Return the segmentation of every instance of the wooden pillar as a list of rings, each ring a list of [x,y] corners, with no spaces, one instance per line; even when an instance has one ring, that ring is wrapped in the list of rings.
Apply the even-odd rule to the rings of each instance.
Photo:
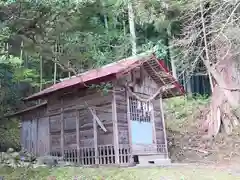
[[[165,121],[163,107],[162,95],[160,93],[160,104],[161,116],[163,127],[164,137],[164,141],[166,153],[166,157],[169,158],[168,154],[167,139],[166,129],[165,125]]]
[[[80,129],[79,120],[79,112],[77,108],[76,110],[76,137],[77,151],[77,164],[81,163],[80,162],[80,138],[79,127]]]
[[[116,95],[115,88],[113,88],[113,92],[112,105],[112,112],[113,128],[113,133],[114,147],[116,164],[120,164],[119,157],[119,138],[118,129],[117,114],[116,99]]]
[[[64,119],[63,114],[64,116],[63,105],[63,99],[61,99],[61,119],[60,117],[61,131],[60,141],[61,149],[61,155],[64,156]]]
[[[95,118],[93,116],[93,127],[94,139],[94,143],[95,157],[95,164],[97,164],[98,166],[99,162],[98,147],[98,138],[97,127],[97,123]],[[94,108],[93,110],[94,114],[96,114],[96,110]]]
[[[126,98],[127,104],[127,115],[128,125],[128,129],[129,143],[130,153],[132,153],[132,131],[131,124],[132,126],[131,122],[130,109],[130,98],[129,100],[130,96],[129,93],[126,89],[126,96],[127,100]],[[130,158],[130,163],[132,163],[131,161],[134,161],[132,160],[134,159]]]
[[[49,137],[48,141],[49,139],[48,143],[47,154],[50,155],[51,155],[52,146],[51,143],[51,138],[50,125],[50,118],[49,113],[47,113],[48,115],[48,139]]]
[[[35,149],[36,156],[39,156],[40,152],[39,151],[39,144],[38,146],[39,140],[38,134],[39,132],[39,122],[40,118],[37,118],[36,125],[36,151]]]
[[[150,114],[151,120],[153,131],[153,137],[154,143],[153,144],[157,145],[156,130],[155,121],[155,117],[154,113],[155,113],[154,109],[154,105],[153,102],[149,102],[150,104],[151,110]]]

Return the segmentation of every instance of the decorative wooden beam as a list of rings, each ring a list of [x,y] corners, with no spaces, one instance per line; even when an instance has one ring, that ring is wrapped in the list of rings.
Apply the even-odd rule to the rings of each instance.
[[[104,125],[95,113],[94,114],[95,109],[93,107],[89,107],[86,101],[85,103],[87,106],[93,117],[98,124],[104,132],[107,132],[107,130]]]
[[[99,163],[98,147],[98,143],[97,130],[97,122],[93,116],[93,127],[94,139],[94,143],[95,157],[95,164],[98,165]],[[96,114],[95,110],[93,110],[93,113]]]

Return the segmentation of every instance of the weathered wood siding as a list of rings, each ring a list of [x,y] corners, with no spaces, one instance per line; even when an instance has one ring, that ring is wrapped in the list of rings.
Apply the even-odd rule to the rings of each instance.
[[[49,98],[48,103],[48,111],[50,120],[51,146],[51,151],[60,151],[61,133],[61,117],[63,117],[64,137],[64,149],[77,149],[76,124],[76,120],[79,120],[79,141],[80,147],[94,147],[93,126],[93,117],[91,113],[88,108],[88,106],[94,109],[98,118],[102,121],[107,130],[105,134],[98,125],[98,145],[102,145],[113,144],[112,127],[112,117],[111,108],[112,94],[110,93],[104,95],[100,92],[89,89],[73,93],[60,97],[57,96]]]
[[[127,99],[126,92],[125,88],[121,87],[119,88],[115,88],[116,92],[116,101],[117,113],[118,131],[119,135],[118,136],[119,140],[119,144],[129,144],[129,135],[128,126],[127,109]]]
[[[49,153],[49,140],[50,142],[49,135],[49,118],[47,117],[43,117],[39,119],[38,118],[37,130],[38,128],[37,133],[38,131],[37,138],[37,154],[40,156],[45,155]]]
[[[155,122],[156,136],[157,144],[163,144],[165,143],[164,134],[163,126],[162,115],[163,112],[161,112],[160,105],[160,100],[158,99],[153,101],[154,115]]]
[[[22,142],[21,145],[22,143],[22,148],[23,148],[28,151],[31,152],[32,152],[32,143],[33,141],[31,135],[32,126],[31,125],[32,120],[24,120],[22,123],[22,129],[21,127],[22,134],[21,132],[22,136],[22,139],[21,137]]]
[[[155,82],[143,68],[141,70],[140,68],[141,74],[141,82],[138,86],[138,84],[135,85],[133,90],[134,92],[150,96],[154,94],[158,89],[159,88],[157,84]]]
[[[123,77],[118,80],[115,87],[116,91],[117,116],[118,120],[119,143],[120,144],[131,144],[131,142],[129,142],[129,137],[131,129],[127,126],[131,126],[128,122],[128,116],[127,95],[125,87],[126,83],[130,83],[134,82],[133,92],[137,93],[142,97],[146,98],[151,96],[156,93],[159,87],[158,86],[155,82],[143,68],[137,68],[127,75]],[[164,144],[164,134],[162,120],[161,116],[160,103],[159,99],[152,101],[153,109],[153,114],[152,118],[154,122],[152,122],[153,126],[153,134],[154,140],[153,144]],[[135,79],[133,79],[137,76],[141,77],[141,81],[136,84],[134,83]],[[144,147],[140,147],[139,151],[140,150],[144,151]],[[141,74],[140,74],[136,71],[141,71]]]
[[[32,153],[37,154],[39,153],[39,133],[40,133],[42,129],[39,130],[39,123],[41,123],[41,120],[45,117],[46,113],[46,109],[45,107],[41,107],[29,112],[27,112],[22,116],[21,135],[21,142],[22,148]],[[48,133],[44,136],[46,143],[48,140]],[[48,129],[48,124],[44,123],[47,124],[43,127],[46,129]]]

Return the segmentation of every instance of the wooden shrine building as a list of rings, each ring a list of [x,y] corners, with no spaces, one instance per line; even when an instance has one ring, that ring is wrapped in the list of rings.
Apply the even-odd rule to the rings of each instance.
[[[21,144],[24,149],[37,155],[37,156],[50,155],[62,157],[66,160],[81,165],[112,165],[129,166],[133,164],[135,158],[151,157],[163,159],[168,159],[167,144],[162,103],[162,99],[184,94],[183,89],[176,81],[164,66],[163,61],[157,59],[153,53],[146,53],[136,56],[127,58],[114,63],[109,64],[98,69],[94,69],[62,81],[44,90],[24,99],[24,101],[40,100],[43,102],[35,106],[13,114],[21,117]],[[111,87],[106,94],[93,85],[107,83],[111,84]]]

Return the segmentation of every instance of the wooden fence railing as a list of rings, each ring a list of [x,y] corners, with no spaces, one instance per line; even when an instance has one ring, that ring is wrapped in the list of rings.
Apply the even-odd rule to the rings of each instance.
[[[63,158],[64,161],[80,165],[88,166],[95,165],[112,165],[116,164],[115,153],[114,146],[112,145],[99,145],[97,151],[94,150],[96,149],[92,147],[88,147],[80,148],[79,151],[76,148],[64,150],[64,154],[63,157],[59,151],[51,152],[50,155],[56,157]],[[132,158],[129,145],[120,145],[119,150],[119,161],[120,165],[126,165],[130,163]],[[97,152],[98,156],[97,158],[96,154]]]

